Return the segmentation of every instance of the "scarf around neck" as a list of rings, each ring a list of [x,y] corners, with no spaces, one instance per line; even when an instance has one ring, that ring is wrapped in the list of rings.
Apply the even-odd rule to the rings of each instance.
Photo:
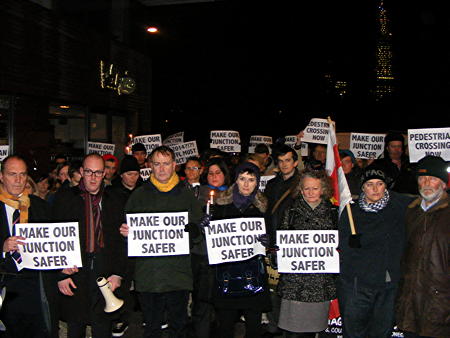
[[[250,195],[246,196],[242,195],[239,191],[238,185],[234,184],[232,189],[233,197],[233,203],[238,209],[243,210],[247,209],[254,201],[258,190],[256,187],[254,190]]]
[[[4,188],[3,184],[0,184],[0,201],[11,207],[20,211],[20,223],[28,223],[28,210],[30,206],[30,200],[28,195],[25,191],[18,197],[12,195],[7,192]]]
[[[167,183],[162,183],[160,182],[155,178],[153,173],[151,174],[150,179],[151,182],[159,191],[164,192],[168,192],[172,190],[179,182],[179,178],[177,174],[174,172],[170,178]]]
[[[104,248],[104,241],[102,224],[101,215],[101,209],[100,204],[102,200],[104,188],[104,184],[102,183],[99,190],[97,194],[94,195],[87,191],[83,180],[81,180],[79,184],[79,188],[81,192],[81,197],[83,198],[85,205],[85,210],[86,240],[86,252],[91,253],[98,252],[100,248]]]
[[[367,212],[377,213],[378,212],[385,208],[390,198],[388,190],[385,190],[384,196],[381,199],[374,203],[368,203],[365,198],[365,196],[366,196],[364,192],[362,192],[359,198],[359,205],[361,209]]]
[[[207,184],[210,189],[215,190],[224,191],[228,189],[228,186],[227,185],[223,185],[219,187],[216,187],[209,184]]]

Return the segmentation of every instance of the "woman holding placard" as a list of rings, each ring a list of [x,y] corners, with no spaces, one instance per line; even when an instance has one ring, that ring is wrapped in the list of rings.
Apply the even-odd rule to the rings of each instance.
[[[262,258],[259,254],[247,260],[228,263],[216,264],[215,269],[215,279],[213,300],[216,311],[220,337],[227,338],[234,336],[234,324],[241,314],[245,316],[246,338],[252,338],[261,337],[261,314],[270,310],[270,301],[267,283],[267,276]],[[244,163],[236,168],[237,179],[235,184],[216,198],[214,210],[212,215],[214,220],[239,218],[258,218],[263,217],[266,210],[267,200],[263,194],[258,191],[260,176],[258,167],[251,163]],[[252,280],[242,290],[237,281],[240,280]]]
[[[281,329],[286,330],[286,337],[314,337],[316,332],[324,331],[328,325],[328,316],[330,301],[336,298],[335,275],[324,273],[280,273],[280,278],[278,286],[278,292],[282,300],[278,325]],[[330,201],[332,190],[329,180],[324,171],[303,171],[300,176],[298,190],[294,192],[295,198],[290,206],[286,211],[279,230],[333,230],[337,229],[338,214],[337,209],[333,207]]]

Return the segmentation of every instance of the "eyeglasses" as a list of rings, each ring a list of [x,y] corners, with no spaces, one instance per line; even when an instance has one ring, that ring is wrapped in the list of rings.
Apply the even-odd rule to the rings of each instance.
[[[197,167],[186,167],[186,170],[198,170],[201,168]]]
[[[91,169],[87,169],[83,168],[83,174],[86,176],[90,176],[94,175],[95,177],[99,178],[103,176],[104,172],[103,170],[92,171]]]

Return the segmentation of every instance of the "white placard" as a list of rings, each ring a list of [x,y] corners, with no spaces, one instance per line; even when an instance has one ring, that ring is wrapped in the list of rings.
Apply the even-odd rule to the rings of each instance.
[[[144,182],[145,181],[148,180],[150,176],[152,171],[151,168],[143,168],[141,169],[140,170],[140,176]]]
[[[9,145],[1,145],[0,148],[0,161],[3,161],[9,154]]]
[[[273,143],[272,137],[270,136],[269,136],[254,135],[250,137],[249,148],[248,153],[254,153],[256,145],[260,144],[264,144],[268,146],[269,148],[269,153],[271,153],[271,147],[270,147]]]
[[[413,163],[417,162],[425,156],[430,155],[442,157],[446,161],[450,161],[450,128],[432,128],[428,129],[408,129],[408,142],[410,162]]]
[[[296,135],[288,135],[290,136],[285,136],[285,145],[287,145],[294,149],[297,139]],[[300,151],[300,155],[306,157],[309,155],[308,152],[308,143],[302,141],[304,140],[302,139],[301,147]]]
[[[145,146],[148,156],[152,151],[152,150],[162,145],[161,136],[160,134],[154,134],[152,135],[147,135],[137,136],[132,139],[132,145],[136,144],[137,143],[141,143]]]
[[[93,142],[89,141],[88,144],[87,154],[96,153],[97,153],[102,156],[108,154],[114,155],[115,145],[113,144],[105,143]]]
[[[165,256],[184,255],[189,254],[189,233],[185,231],[185,227],[188,223],[188,212],[174,212],[172,213],[147,213],[127,214],[126,217],[129,228],[128,243],[128,256]]]
[[[379,157],[383,153],[384,149],[384,142],[385,134],[377,134],[355,133],[350,133],[350,151],[352,151],[356,158],[365,159],[375,159]]]
[[[265,223],[264,218],[236,218],[234,219],[227,219],[210,222],[209,227],[205,228],[206,241],[208,254],[209,264],[216,264],[229,262],[246,260],[257,255],[265,255],[265,247],[256,239],[261,235],[266,233]]]
[[[291,230],[289,231],[277,231],[277,244],[279,248],[277,254],[278,272],[283,273],[339,273],[339,255],[337,250],[338,244],[338,230]]]
[[[211,131],[210,136],[211,140],[210,147],[219,149],[225,152],[241,152],[240,137],[239,132],[235,131]]]
[[[189,142],[172,145],[170,146],[173,150],[175,154],[175,159],[177,164],[181,164],[186,163],[188,158],[194,156],[199,156],[198,150],[197,146],[196,141],[191,141]]]
[[[261,176],[260,179],[259,190],[260,192],[264,192],[267,185],[267,182],[276,177],[274,176],[276,175],[268,175],[266,176]]]
[[[316,143],[323,144],[327,144],[328,139],[329,125],[327,120],[325,119],[313,118],[309,123],[304,130],[304,137],[302,138],[302,142]]]
[[[169,136],[165,139],[163,140],[162,144],[168,146],[174,145],[176,144],[183,143],[184,141],[184,132],[179,132]]]
[[[22,259],[21,266],[24,268],[42,270],[46,270],[70,268],[77,266],[78,268],[82,267],[78,223],[76,222],[69,222],[65,223],[16,223],[16,235],[26,237],[24,241],[25,245],[19,245],[19,249]]]

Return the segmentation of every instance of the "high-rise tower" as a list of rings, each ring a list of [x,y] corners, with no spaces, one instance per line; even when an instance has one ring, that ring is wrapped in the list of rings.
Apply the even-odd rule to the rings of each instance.
[[[384,0],[381,0],[378,9],[377,17],[378,21],[377,26],[377,38],[376,61],[376,82],[375,97],[378,102],[388,97],[393,94],[395,76],[392,67],[392,34],[390,28],[390,24],[387,11],[384,5]]]

